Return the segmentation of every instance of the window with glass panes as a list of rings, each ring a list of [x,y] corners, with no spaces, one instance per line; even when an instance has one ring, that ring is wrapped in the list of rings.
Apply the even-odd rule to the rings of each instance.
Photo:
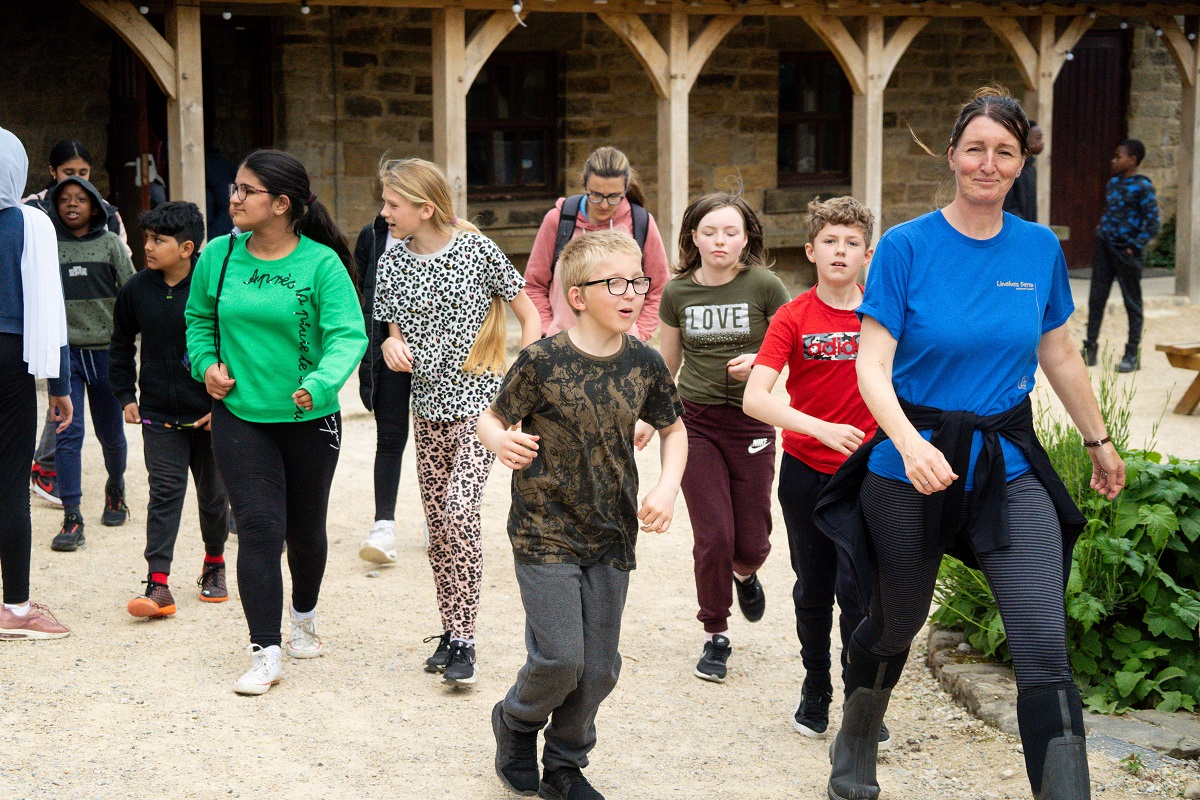
[[[556,58],[555,53],[495,53],[489,59],[469,90],[467,100],[467,177],[470,194],[475,197],[553,194],[557,188],[558,100]]]
[[[841,68],[829,52],[813,53],[783,53],[780,60],[778,132],[778,178],[781,185],[820,182],[849,182],[850,176],[852,117],[852,92]]]

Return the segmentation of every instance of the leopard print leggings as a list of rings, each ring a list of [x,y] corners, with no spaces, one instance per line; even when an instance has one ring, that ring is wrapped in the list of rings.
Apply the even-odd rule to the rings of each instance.
[[[494,457],[479,441],[475,433],[477,415],[446,422],[429,420],[413,414],[417,477],[429,530],[428,554],[432,569],[443,630],[450,631],[454,639],[474,640],[482,577],[481,507],[483,491]]]

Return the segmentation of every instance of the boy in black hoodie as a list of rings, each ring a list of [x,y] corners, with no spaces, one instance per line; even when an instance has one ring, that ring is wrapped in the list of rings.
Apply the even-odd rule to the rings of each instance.
[[[107,228],[107,215],[102,198],[90,181],[70,175],[49,191],[51,214],[58,236],[59,261],[64,294],[71,361],[71,398],[78,411],[68,428],[57,435],[56,467],[64,513],[63,526],[50,545],[58,551],[73,551],[85,546],[84,522],[80,509],[82,494],[82,448],[85,431],[84,396],[86,391],[92,424],[102,447],[107,475],[102,525],[123,525],[128,515],[123,493],[127,450],[120,409],[108,388],[108,349],[112,333],[113,308],[119,288],[134,275],[133,266],[120,239]]]
[[[201,531],[206,554],[202,573],[198,581],[201,602],[225,602],[228,598],[223,551],[228,535],[227,497],[214,462],[210,433],[211,401],[203,384],[192,380],[186,342],[184,312],[188,300],[191,274],[204,234],[204,220],[195,204],[176,200],[141,215],[140,222],[144,230],[146,269],[123,286],[117,298],[111,346],[109,378],[112,392],[123,408],[125,423],[142,425],[145,463],[150,483],[145,555],[149,568],[145,592],[129,602],[126,609],[134,617],[164,617],[174,614],[177,608],[167,584],[186,493],[189,467],[196,485]],[[136,366],[136,337],[141,334],[141,375]],[[135,388],[135,380],[141,391],[140,403]]]

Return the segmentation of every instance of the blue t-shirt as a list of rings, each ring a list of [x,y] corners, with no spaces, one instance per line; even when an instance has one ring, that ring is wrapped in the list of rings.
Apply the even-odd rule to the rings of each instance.
[[[893,385],[899,398],[920,405],[992,416],[1016,406],[1034,388],[1038,346],[1042,335],[1064,324],[1074,310],[1064,255],[1053,231],[1005,212],[1001,232],[988,240],[975,240],[953,229],[939,210],[890,229],[880,241],[873,258],[859,315],[875,318],[898,341],[893,363]],[[879,475],[908,482],[902,460],[890,439],[874,448],[869,459],[869,470]],[[1015,479],[1031,467],[1017,446],[1001,436],[1008,481]],[[976,460],[982,446],[982,433],[975,432],[965,487],[971,491]],[[928,440],[932,431],[920,432]]]

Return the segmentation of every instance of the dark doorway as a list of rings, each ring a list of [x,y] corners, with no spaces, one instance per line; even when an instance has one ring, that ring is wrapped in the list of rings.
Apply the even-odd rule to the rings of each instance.
[[[1070,227],[1070,236],[1063,246],[1069,268],[1090,266],[1095,238],[1095,229],[1103,209],[1105,183],[1111,176],[1109,161],[1116,146],[1126,135],[1126,114],[1129,94],[1128,69],[1131,40],[1126,30],[1088,32],[1072,51],[1075,58],[1066,62],[1055,84],[1053,131],[1051,214],[1053,224]]]

